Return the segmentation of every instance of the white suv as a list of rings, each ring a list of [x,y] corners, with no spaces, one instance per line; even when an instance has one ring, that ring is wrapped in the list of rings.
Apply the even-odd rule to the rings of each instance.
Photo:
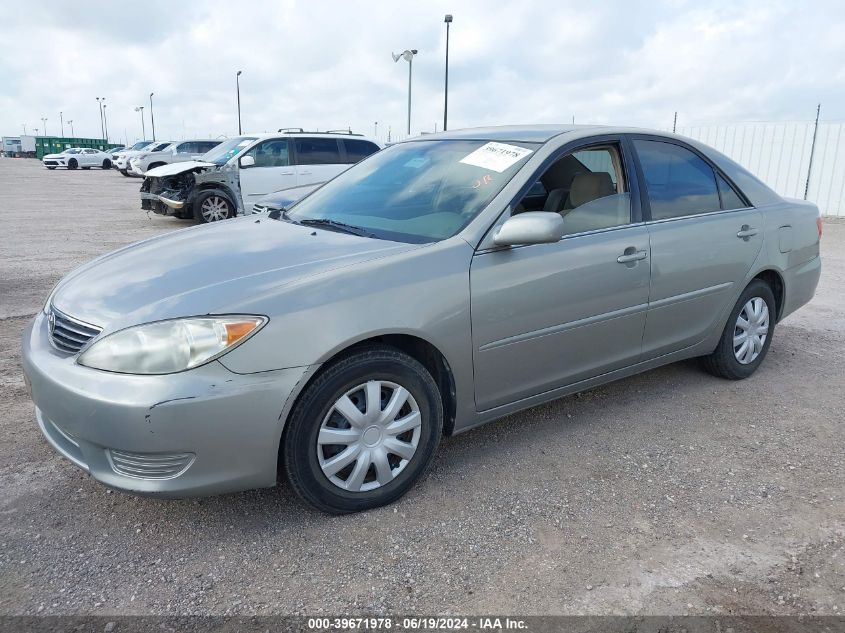
[[[177,143],[173,143],[162,150],[157,152],[151,152],[143,151],[136,155],[131,157],[129,161],[129,172],[133,175],[143,176],[148,170],[168,164],[200,159],[203,155],[220,144],[222,140],[188,140]]]
[[[196,161],[188,161],[149,170],[141,190],[142,208],[161,214],[186,218],[195,217],[206,223],[250,213],[256,201],[270,193],[289,188],[325,182],[381,148],[376,142],[349,132],[306,132],[299,129],[294,132],[282,130],[275,134],[245,135],[225,141]]]

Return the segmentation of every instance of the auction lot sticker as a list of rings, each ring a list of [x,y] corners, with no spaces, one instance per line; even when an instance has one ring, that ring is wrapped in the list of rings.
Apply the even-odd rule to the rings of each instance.
[[[489,142],[471,153],[459,161],[461,163],[480,167],[501,173],[514,164],[534,151],[532,150],[508,144],[494,142]]]

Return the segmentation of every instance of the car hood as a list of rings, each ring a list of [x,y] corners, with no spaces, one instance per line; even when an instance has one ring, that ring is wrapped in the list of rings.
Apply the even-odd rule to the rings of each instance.
[[[318,276],[331,270],[403,252],[420,246],[356,236],[264,218],[251,217],[185,229],[132,245],[101,257],[81,267],[66,277],[53,292],[50,300],[57,309],[75,318],[102,327],[106,332],[141,323],[176,317],[219,313],[238,313],[246,304],[261,306],[261,297],[274,294],[287,284]]]
[[[57,154],[47,154],[42,157],[42,161],[44,159],[53,159],[66,158],[70,156],[71,155]]]
[[[202,161],[190,160],[161,166],[146,172],[146,175],[152,177],[162,177],[175,175],[200,168],[210,168],[217,167],[217,164]]]

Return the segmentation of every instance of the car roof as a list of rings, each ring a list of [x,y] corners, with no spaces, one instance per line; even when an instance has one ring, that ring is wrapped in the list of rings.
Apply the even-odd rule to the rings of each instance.
[[[460,129],[409,138],[399,142],[404,142],[424,140],[475,140],[544,143],[560,135],[567,134],[577,138],[602,134],[647,134],[660,136],[668,138],[683,138],[672,133],[651,129],[608,125],[545,124],[537,125],[496,126]]]
[[[304,131],[300,132],[282,131],[269,133],[265,132],[256,134],[246,133],[239,135],[239,137],[253,137],[259,140],[270,138],[289,137],[322,137],[365,140],[372,142],[377,142],[361,134],[345,132],[314,132]]]

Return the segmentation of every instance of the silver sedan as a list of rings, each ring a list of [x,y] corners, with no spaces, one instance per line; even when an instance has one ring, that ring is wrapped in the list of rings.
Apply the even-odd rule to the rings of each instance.
[[[777,323],[812,298],[820,274],[818,209],[807,202],[783,199],[740,166],[706,146],[677,136],[618,127],[530,126],[463,130],[404,141],[369,157],[287,209],[157,237],[99,258],[61,280],[23,336],[23,361],[39,427],[54,448],[105,485],[129,491],[171,497],[212,494],[274,485],[281,471],[305,501],[327,512],[351,512],[390,503],[406,492],[426,471],[442,438],[531,406],[685,358],[701,357],[705,370],[728,379],[746,379],[763,363]]]

